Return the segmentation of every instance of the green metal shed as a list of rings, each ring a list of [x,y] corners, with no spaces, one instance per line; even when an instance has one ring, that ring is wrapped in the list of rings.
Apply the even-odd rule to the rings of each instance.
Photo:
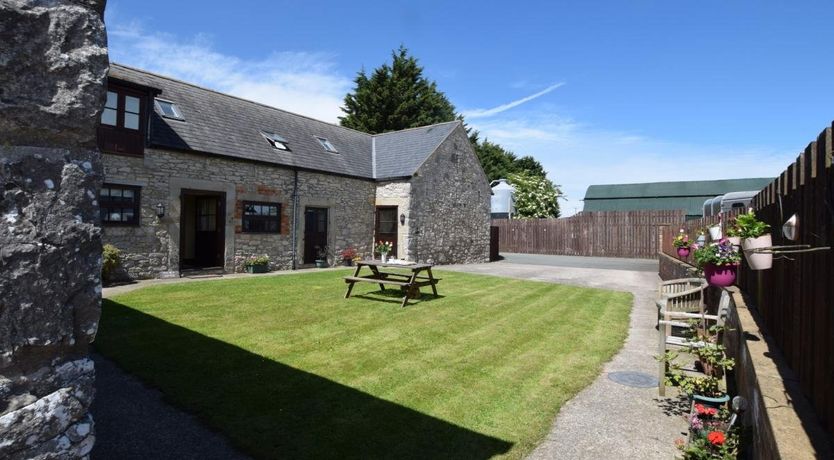
[[[589,186],[585,194],[583,211],[589,212],[598,211],[664,210],[685,209],[688,219],[702,216],[704,201],[729,192],[760,190],[772,182],[775,178],[744,178],[740,179],[693,181],[594,185]]]

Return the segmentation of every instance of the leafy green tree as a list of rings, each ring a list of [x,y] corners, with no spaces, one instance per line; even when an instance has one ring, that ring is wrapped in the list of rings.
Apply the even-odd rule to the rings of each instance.
[[[505,149],[498,144],[491,142],[486,139],[481,142],[478,138],[478,132],[470,133],[470,140],[483,168],[486,175],[492,181],[502,178],[507,178],[514,173],[524,173],[534,176],[545,177],[546,173],[543,166],[531,156],[518,157],[512,152]]]
[[[340,125],[373,134],[410,128],[455,120],[457,116],[454,107],[443,92],[439,91],[435,82],[427,79],[423,76],[423,67],[419,65],[417,59],[409,55],[407,49],[402,46],[397,50],[392,52],[392,61],[390,65],[386,63],[372,72],[370,76],[363,70],[360,71],[355,79],[355,89],[345,97],[343,110],[346,115],[340,118]]]
[[[485,141],[473,143],[473,147],[478,157],[482,167],[489,180],[492,181],[501,178],[507,178],[510,173],[514,171],[514,162],[516,159],[515,155],[507,151],[497,144],[484,140]]]
[[[526,173],[517,173],[509,175],[509,181],[515,188],[514,199],[517,218],[555,218],[560,216],[558,197],[562,194],[559,187],[545,177]]]
[[[346,115],[339,118],[342,126],[373,134],[462,119],[444,93],[438,90],[436,83],[425,78],[416,58],[410,55],[405,47],[401,46],[398,50],[392,51],[392,62],[384,64],[369,74],[363,69],[356,75],[354,90],[346,95],[342,110]],[[478,139],[478,132],[467,127],[470,141],[489,180],[507,178],[514,173],[522,173],[543,178],[545,174],[543,166],[531,156],[518,157],[498,144]]]
[[[545,177],[546,175],[543,165],[532,156],[526,155],[514,161],[514,172],[524,172],[536,176]]]

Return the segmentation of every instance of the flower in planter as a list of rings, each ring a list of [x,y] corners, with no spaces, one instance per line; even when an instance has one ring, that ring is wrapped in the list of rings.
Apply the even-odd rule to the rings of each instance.
[[[697,415],[701,415],[710,417],[715,416],[718,412],[717,408],[711,407],[706,407],[701,404],[695,404],[694,407],[696,411]]]
[[[253,266],[265,266],[269,264],[270,260],[269,255],[264,255],[260,256],[251,256],[245,259],[243,263],[244,267]]]
[[[356,249],[352,247],[348,247],[340,252],[340,255],[343,260],[353,260],[357,257],[357,253]]]
[[[718,446],[723,445],[726,439],[724,433],[720,431],[711,431],[707,436],[708,441],[713,445]]]
[[[716,243],[712,243],[698,248],[695,252],[695,261],[702,267],[708,265],[722,266],[737,265],[741,262],[741,253],[732,245],[728,239],[725,238]]]
[[[681,228],[678,235],[674,238],[673,243],[674,247],[679,249],[683,248],[684,249],[689,248],[693,245],[689,238],[688,234],[685,233],[684,229]]]

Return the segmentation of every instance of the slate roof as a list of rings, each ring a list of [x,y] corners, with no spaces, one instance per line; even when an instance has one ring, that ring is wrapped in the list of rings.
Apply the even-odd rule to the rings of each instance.
[[[425,152],[434,152],[437,148],[460,122],[450,122],[393,132],[385,133],[374,136],[374,148],[376,164],[376,177],[395,177],[413,174],[425,160],[428,156]],[[406,170],[409,174],[403,174]]]
[[[774,178],[746,178],[740,179],[697,181],[665,182],[649,183],[590,185],[586,191],[583,210],[588,212],[597,211],[661,210],[684,209],[689,216],[701,215],[704,201],[730,192],[760,190],[772,182]]]
[[[173,101],[182,113],[183,121],[163,117],[154,109],[151,114],[149,146],[207,153],[292,167],[371,179],[409,178],[461,122],[457,121],[372,136],[368,134],[204,88],[195,85],[127,66],[111,63],[109,77],[159,90],[158,98]],[[274,149],[260,133],[276,133],[288,141],[290,152]],[[339,154],[326,152],[316,137],[327,138]]]

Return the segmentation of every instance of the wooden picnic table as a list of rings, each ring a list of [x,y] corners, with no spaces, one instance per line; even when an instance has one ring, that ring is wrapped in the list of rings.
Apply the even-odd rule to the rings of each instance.
[[[409,299],[421,297],[420,287],[431,286],[434,297],[438,296],[436,284],[441,280],[433,277],[431,269],[433,265],[422,263],[385,263],[379,260],[365,260],[357,262],[353,275],[343,277],[348,286],[344,297],[348,299],[356,282],[369,282],[378,284],[384,292],[385,284],[399,286],[403,293],[402,307],[406,306]],[[394,268],[408,270],[411,274],[398,272],[380,270],[381,267],[387,269]],[[372,273],[360,277],[360,272],[363,267],[368,267]],[[425,275],[420,274],[425,271]]]

